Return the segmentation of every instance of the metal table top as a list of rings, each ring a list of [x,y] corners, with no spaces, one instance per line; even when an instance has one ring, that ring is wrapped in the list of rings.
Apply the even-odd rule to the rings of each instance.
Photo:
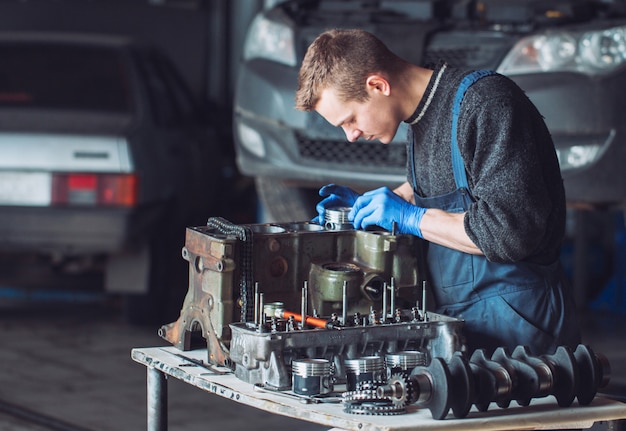
[[[134,348],[131,352],[132,359],[151,369],[175,378],[212,394],[273,413],[316,423],[336,429],[360,431],[367,430],[380,431],[479,430],[483,431],[498,430],[524,430],[590,428],[595,422],[626,419],[626,404],[598,395],[589,406],[578,406],[575,401],[570,407],[559,407],[552,396],[532,400],[530,406],[522,407],[513,402],[508,408],[499,408],[493,403],[486,412],[479,412],[474,406],[466,418],[456,419],[450,414],[449,418],[442,420],[433,420],[429,410],[412,405],[408,406],[406,414],[384,416],[370,415],[357,415],[344,412],[340,402],[310,402],[290,392],[276,392],[262,389],[241,380],[225,369],[206,366],[206,350],[181,351],[172,346],[161,347]]]

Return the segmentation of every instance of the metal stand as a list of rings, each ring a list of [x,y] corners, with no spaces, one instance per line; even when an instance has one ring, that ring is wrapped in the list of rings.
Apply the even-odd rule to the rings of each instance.
[[[164,373],[152,367],[147,366],[147,431],[167,431],[168,425],[168,416],[167,377]]]

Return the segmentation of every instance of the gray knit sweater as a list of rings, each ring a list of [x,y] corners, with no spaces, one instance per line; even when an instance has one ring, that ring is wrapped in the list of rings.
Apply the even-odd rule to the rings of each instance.
[[[541,115],[520,88],[510,79],[501,75],[492,75],[481,79],[469,88],[462,103],[458,126],[458,140],[468,179],[470,190],[474,200],[464,220],[465,231],[490,261],[501,262],[527,261],[548,265],[558,259],[565,228],[565,194],[553,142]],[[453,100],[461,79],[469,72],[446,67],[439,82],[435,83],[436,75],[443,65],[438,65],[416,112],[423,115],[412,127],[415,140],[414,158],[419,196],[428,197],[444,194],[455,190],[450,148]]]

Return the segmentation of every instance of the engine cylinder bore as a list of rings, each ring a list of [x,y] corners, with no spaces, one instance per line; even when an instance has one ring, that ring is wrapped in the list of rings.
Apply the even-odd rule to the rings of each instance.
[[[317,310],[320,315],[329,315],[333,312],[337,312],[341,308],[343,300],[344,282],[346,286],[347,300],[352,301],[356,300],[360,293],[363,282],[363,272],[360,267],[352,263],[346,262],[328,262],[321,264],[311,264],[311,269],[309,275],[309,285],[311,300],[311,306]]]
[[[352,207],[336,207],[334,208],[329,208],[324,211],[324,225],[327,230],[346,230],[353,229],[353,225],[348,219],[348,214]]]
[[[346,376],[346,387],[348,391],[352,391],[361,390],[363,384],[371,383],[375,385],[380,384],[385,382],[387,378],[386,374],[386,370],[383,358],[376,356],[368,356],[360,358],[345,360]]]
[[[311,396],[316,395],[321,395],[330,393],[333,389],[330,361],[325,359],[304,358],[304,359],[293,360],[292,364],[293,378],[293,382],[292,386],[294,393]]]
[[[312,222],[295,222],[293,223],[289,223],[284,226],[291,231],[298,232],[309,231],[307,232],[321,231],[325,228],[319,225]]]

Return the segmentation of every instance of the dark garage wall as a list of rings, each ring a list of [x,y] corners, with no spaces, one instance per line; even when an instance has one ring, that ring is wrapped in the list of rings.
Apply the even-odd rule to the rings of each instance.
[[[106,0],[66,0],[12,1],[0,0],[0,31],[64,31],[128,35],[161,46],[175,62],[196,93],[227,109],[231,106],[232,87],[235,80],[237,63],[246,28],[255,11],[262,6],[262,1],[252,0],[177,0],[172,1]]]

